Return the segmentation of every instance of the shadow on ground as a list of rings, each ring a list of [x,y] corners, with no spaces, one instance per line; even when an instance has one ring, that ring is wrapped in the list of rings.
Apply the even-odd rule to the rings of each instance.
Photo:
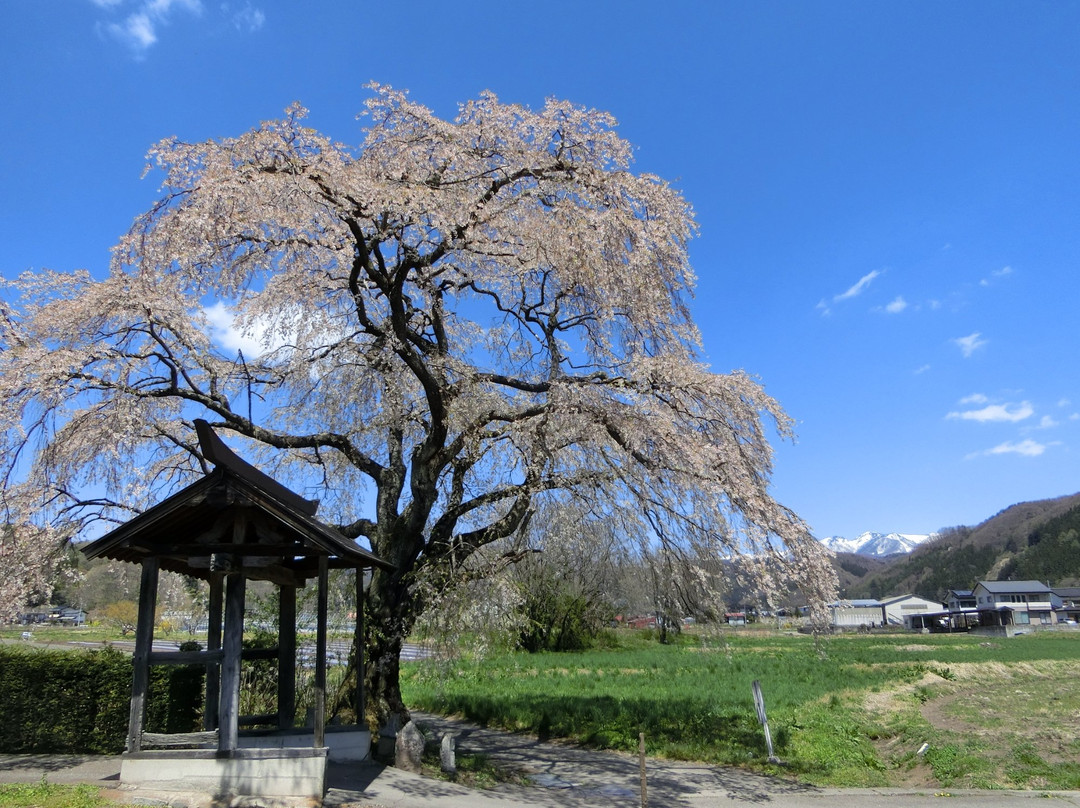
[[[496,794],[527,796],[531,805],[640,805],[640,767],[637,757],[621,753],[588,749],[569,744],[542,742],[532,737],[492,730],[466,722],[417,712],[413,717],[430,736],[438,738],[447,733],[453,735],[458,752],[484,755],[492,761],[526,774],[532,786],[503,785],[493,790]],[[819,793],[815,787],[730,768],[701,764],[648,759],[646,763],[646,785],[650,804],[670,806],[690,805],[693,797],[709,795],[722,799],[765,805],[787,795]]]

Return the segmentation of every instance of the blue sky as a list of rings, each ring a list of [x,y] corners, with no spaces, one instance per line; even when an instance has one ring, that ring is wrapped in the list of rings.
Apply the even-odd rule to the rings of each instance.
[[[482,90],[537,108],[548,95],[611,111],[637,152],[636,168],[670,179],[695,206],[701,231],[690,252],[700,281],[693,307],[714,369],[742,368],[757,376],[798,422],[799,441],[777,446],[774,493],[808,520],[817,534],[852,537],[865,530],[917,533],[982,521],[1010,504],[1080,491],[1080,331],[1077,327],[1080,189],[1080,2],[820,2],[759,0],[547,2],[292,2],[269,0],[8,0],[0,33],[0,178],[0,271],[6,277],[34,268],[106,270],[109,248],[155,197],[157,181],[141,177],[146,148],[165,135],[191,140],[237,135],[299,100],[311,110],[310,123],[340,141],[358,142],[365,82],[390,83],[446,117]]]

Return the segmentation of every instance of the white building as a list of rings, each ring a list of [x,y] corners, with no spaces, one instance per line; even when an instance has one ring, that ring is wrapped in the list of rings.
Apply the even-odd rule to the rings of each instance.
[[[912,616],[940,615],[944,612],[945,606],[943,602],[930,600],[911,594],[906,594],[881,600],[886,625],[913,629]]]
[[[863,626],[873,628],[883,626],[884,614],[881,602],[874,599],[855,599],[851,600],[843,600],[829,605],[831,625],[837,628],[857,628]]]

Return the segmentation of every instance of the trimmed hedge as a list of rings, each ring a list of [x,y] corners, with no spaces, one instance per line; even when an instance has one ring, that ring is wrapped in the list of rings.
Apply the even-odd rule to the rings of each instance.
[[[0,647],[0,753],[116,754],[123,751],[126,740],[133,668],[131,657],[113,649],[82,651],[44,651],[20,648]],[[188,732],[200,729],[205,669],[200,666],[153,666],[147,698],[146,730],[153,732]]]

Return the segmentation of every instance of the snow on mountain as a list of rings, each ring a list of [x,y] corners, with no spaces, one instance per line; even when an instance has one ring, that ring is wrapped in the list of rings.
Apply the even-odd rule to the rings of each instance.
[[[915,548],[938,534],[913,534],[865,532],[854,539],[850,540],[838,536],[821,539],[822,543],[831,551],[879,557],[910,552]]]

